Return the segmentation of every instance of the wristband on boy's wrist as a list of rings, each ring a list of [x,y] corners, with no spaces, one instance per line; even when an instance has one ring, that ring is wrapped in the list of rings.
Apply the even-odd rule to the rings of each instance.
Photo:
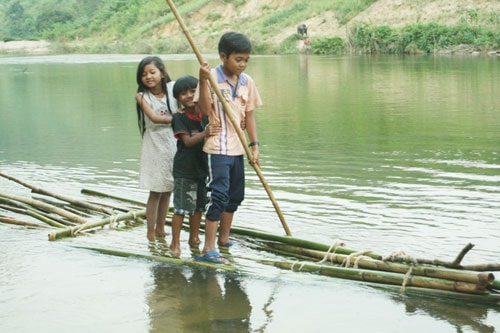
[[[250,142],[248,146],[248,147],[259,146],[259,141],[252,141],[254,142]]]

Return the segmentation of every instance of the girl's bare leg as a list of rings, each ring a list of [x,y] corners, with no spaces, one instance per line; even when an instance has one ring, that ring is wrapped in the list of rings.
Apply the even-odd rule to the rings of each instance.
[[[161,193],[155,192],[150,191],[146,206],[147,231],[147,239],[150,241],[155,241],[155,226],[158,216],[158,210],[160,198]]]
[[[155,231],[155,236],[158,237],[165,237],[166,233],[165,228],[165,222],[170,202],[171,192],[162,192],[159,198],[159,202],[157,210],[156,222]]]

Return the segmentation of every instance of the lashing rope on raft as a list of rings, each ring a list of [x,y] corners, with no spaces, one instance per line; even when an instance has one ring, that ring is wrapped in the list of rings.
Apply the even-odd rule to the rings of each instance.
[[[405,293],[406,287],[407,284],[411,277],[411,276],[414,266],[415,265],[411,264],[409,269],[407,273],[406,272],[405,277],[402,284],[400,291],[403,295]]]
[[[398,262],[396,261],[408,262],[414,264],[418,264],[418,260],[415,258],[407,254],[404,250],[400,249],[400,250],[393,252],[388,256],[381,259],[384,261]]]
[[[110,216],[110,218],[109,229],[113,229],[118,217],[117,215],[114,215]]]
[[[383,258],[382,260],[385,261],[398,262],[396,261],[402,262],[406,262],[410,264],[410,267],[405,276],[402,283],[400,291],[403,295],[405,293],[406,287],[411,277],[411,276],[414,266],[418,264],[418,260],[415,258],[406,253],[404,250],[401,249],[392,253],[388,256]]]
[[[358,268],[359,261],[362,259],[371,259],[370,257],[366,256],[365,255],[372,252],[372,250],[362,250],[364,251],[360,251],[349,254],[346,258],[341,264],[341,266],[345,266],[346,268],[350,267],[351,259],[356,259],[354,261],[353,268]]]
[[[328,260],[329,255],[334,254],[339,246],[341,247],[346,245],[345,244],[343,241],[337,240],[329,247],[329,248],[327,252],[325,254],[322,260],[319,261],[318,264],[322,264]],[[330,262],[333,264],[333,260],[331,258]]]
[[[112,229],[114,228],[113,224],[115,224],[118,218],[118,215],[111,215],[110,218],[109,228]],[[77,234],[82,232],[82,230],[86,225],[85,223],[78,228],[74,230],[71,231],[71,236],[73,237]],[[135,212],[133,215],[135,216]]]
[[[294,268],[295,264],[300,263],[300,268],[299,266],[298,271],[301,271],[305,264],[304,262],[294,261],[296,262],[293,262],[290,268],[291,271],[294,271]]]

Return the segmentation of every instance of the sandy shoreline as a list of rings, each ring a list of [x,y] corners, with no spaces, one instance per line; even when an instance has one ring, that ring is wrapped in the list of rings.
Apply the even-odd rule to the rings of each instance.
[[[10,54],[15,53],[38,54],[44,54],[50,52],[50,43],[46,41],[14,41],[4,42],[0,41],[0,53],[4,53]]]

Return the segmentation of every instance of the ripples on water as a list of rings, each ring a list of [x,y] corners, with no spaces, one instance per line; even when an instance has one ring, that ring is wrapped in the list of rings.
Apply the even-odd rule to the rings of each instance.
[[[251,74],[259,84],[265,105],[258,115],[263,172],[294,236],[327,244],[342,239],[350,249],[370,249],[384,256],[402,248],[411,256],[451,261],[469,241],[477,245],[465,258],[464,263],[497,262],[500,210],[499,120],[496,100],[484,92],[497,84],[498,66],[486,61],[482,87],[461,87],[454,83],[468,81],[463,61],[435,62],[426,58],[392,58],[380,62],[375,58],[337,58],[255,57]],[[195,333],[197,325],[209,325],[211,313],[197,316],[183,309],[200,305],[181,292],[183,286],[204,293],[207,285],[223,290],[227,276],[246,294],[226,303],[222,293],[211,306],[215,309],[252,304],[249,320],[252,328],[270,332],[310,330],[313,322],[325,330],[357,328],[363,331],[395,330],[411,332],[413,327],[427,327],[436,332],[454,331],[491,332],[491,327],[500,327],[499,311],[431,301],[385,293],[348,281],[275,270],[253,262],[250,258],[276,258],[271,254],[238,245],[231,252],[241,260],[242,274],[198,278],[189,270],[174,271],[142,260],[118,259],[71,247],[83,245],[145,251],[143,228],[126,232],[112,231],[53,243],[45,241],[47,232],[1,225],[0,244],[2,252],[0,322],[12,331],[24,320],[26,331],[54,331],[61,327],[59,320],[66,320],[65,326],[84,333],[102,326],[103,331],[144,332],[151,328],[188,324]],[[143,56],[81,56],[0,58],[1,110],[30,110],[28,122],[11,112],[0,112],[0,171],[54,192],[79,197],[82,187],[145,202],[147,193],[137,188],[140,144],[133,105],[135,65]],[[255,173],[248,167],[246,199],[235,220],[235,225],[284,234],[279,218]],[[191,56],[168,57],[172,77],[198,71]],[[28,189],[0,177],[0,191],[28,196]],[[31,91],[30,95],[15,96],[18,91]],[[280,89],[274,88],[274,79],[280,78]],[[28,308],[30,321],[25,320],[24,309]],[[64,313],[63,318],[53,311],[55,307]],[[218,317],[220,325],[232,325]],[[368,321],[358,321],[362,313]],[[51,73],[58,76],[55,84]]]
[[[500,229],[498,225],[500,194],[498,187],[500,166],[483,161],[465,160],[448,160],[425,158],[410,159],[402,154],[394,153],[386,154],[372,154],[371,159],[338,161],[335,157],[327,160],[332,162],[331,166],[317,165],[313,159],[300,159],[298,154],[294,154],[293,162],[288,164],[285,171],[279,172],[273,168],[263,168],[285,215],[294,230],[298,229],[298,237],[317,238],[326,243],[338,238],[346,240],[351,247],[359,249],[370,248],[385,255],[400,249],[426,257],[454,258],[466,243],[471,242],[476,245],[463,262],[469,263],[494,261]],[[256,207],[264,205],[267,198],[261,195],[260,200],[255,202]],[[265,211],[272,216],[272,210]],[[326,176],[333,173],[339,176]]]

